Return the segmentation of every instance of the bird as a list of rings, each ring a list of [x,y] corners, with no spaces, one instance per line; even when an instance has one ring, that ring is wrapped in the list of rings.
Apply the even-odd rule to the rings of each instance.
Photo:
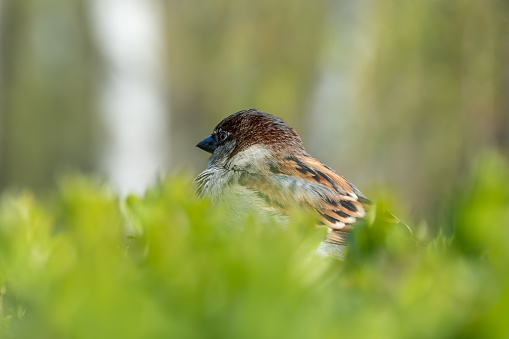
[[[212,201],[221,202],[231,207],[230,212],[235,214],[249,207],[257,206],[264,214],[286,216],[288,211],[293,208],[303,208],[317,214],[317,226],[327,226],[327,235],[317,248],[317,253],[343,260],[349,234],[357,222],[365,217],[372,203],[351,183],[344,177],[306,152],[302,141],[296,131],[277,116],[255,109],[246,109],[230,115],[217,124],[212,133],[197,144],[197,147],[211,154],[207,168],[195,178],[195,186],[198,197],[209,197]],[[400,221],[389,213],[394,222]]]

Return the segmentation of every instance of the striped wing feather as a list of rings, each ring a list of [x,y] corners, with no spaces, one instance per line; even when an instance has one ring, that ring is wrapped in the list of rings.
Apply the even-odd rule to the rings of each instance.
[[[347,235],[358,218],[364,217],[370,201],[363,196],[361,192],[335,171],[305,153],[299,156],[290,156],[277,164],[270,164],[267,174],[259,174],[245,173],[239,183],[255,191],[272,208],[284,212],[289,206],[304,206],[318,214],[320,224],[329,227],[326,241],[337,244],[345,244]]]

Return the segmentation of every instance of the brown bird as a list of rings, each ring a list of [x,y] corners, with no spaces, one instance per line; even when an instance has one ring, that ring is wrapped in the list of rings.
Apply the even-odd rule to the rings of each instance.
[[[317,251],[342,259],[348,235],[357,220],[364,217],[371,203],[356,187],[339,174],[307,153],[298,134],[279,117],[253,109],[238,112],[227,117],[216,126],[212,134],[196,145],[198,147],[212,154],[207,169],[200,173],[195,180],[198,196],[209,196],[214,201],[222,202],[231,207],[232,215],[249,206],[255,206],[265,213],[283,216],[291,207],[303,207],[317,214],[320,224],[329,227],[326,238],[319,247]],[[397,222],[396,218],[390,215]]]

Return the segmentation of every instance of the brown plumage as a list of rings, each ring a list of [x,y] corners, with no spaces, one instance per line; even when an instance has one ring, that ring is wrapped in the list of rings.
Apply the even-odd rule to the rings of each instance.
[[[325,242],[337,245],[345,245],[347,240],[346,236],[359,218],[363,218],[371,203],[360,191],[342,176],[307,153],[298,134],[280,118],[252,109],[238,112],[224,119],[217,125],[212,134],[197,145],[212,154],[208,167],[196,179],[198,195],[209,196],[216,200],[233,202],[238,204],[251,202],[258,205],[260,209],[283,216],[289,208],[299,206],[315,212],[319,219],[319,223],[328,227],[328,232]]]

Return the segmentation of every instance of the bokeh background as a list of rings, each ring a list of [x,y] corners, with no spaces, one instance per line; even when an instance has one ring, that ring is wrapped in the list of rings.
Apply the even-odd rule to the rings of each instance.
[[[0,0],[0,338],[509,338],[509,108],[509,1],[505,0],[90,0]],[[389,227],[374,216],[378,205],[354,228],[344,262],[312,256],[326,230],[313,228],[314,219],[297,213],[286,229],[247,214],[239,224],[245,232],[229,232],[223,226],[232,222],[223,208],[192,197],[192,178],[206,167],[208,155],[194,146],[227,114],[254,107],[282,117],[300,133],[309,153],[339,171],[367,195],[413,227],[415,238],[399,227]]]
[[[425,220],[432,230],[434,219],[448,216],[444,206],[464,184],[466,175],[489,149],[509,156],[509,2],[500,0],[376,0],[337,1],[271,0],[247,1],[229,0],[188,1],[170,0],[0,0],[0,190],[28,188],[41,193],[51,189],[62,173],[77,171],[105,178],[121,192],[142,192],[158,176],[171,171],[200,172],[206,165],[208,156],[194,146],[224,117],[239,110],[253,107],[282,117],[300,133],[309,152],[350,179],[367,197],[392,201],[395,213],[415,224]]]

